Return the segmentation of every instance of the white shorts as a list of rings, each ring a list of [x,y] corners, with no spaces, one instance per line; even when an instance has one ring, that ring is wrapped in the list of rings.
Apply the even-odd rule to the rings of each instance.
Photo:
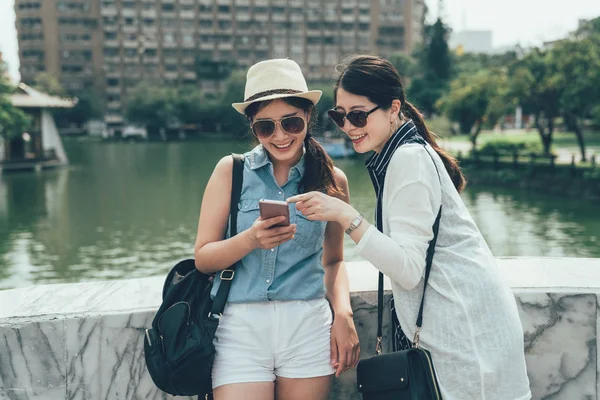
[[[212,373],[212,388],[228,384],[255,382],[270,382],[275,380],[277,376],[288,378],[307,378],[332,375],[335,371],[330,362],[330,332],[332,316],[328,301],[324,298],[306,301],[279,301],[252,303],[228,303],[225,309],[217,330],[214,341],[216,352]]]

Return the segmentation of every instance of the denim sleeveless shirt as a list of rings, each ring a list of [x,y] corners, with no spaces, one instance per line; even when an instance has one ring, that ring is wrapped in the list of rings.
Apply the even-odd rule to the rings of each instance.
[[[296,209],[295,204],[289,203],[290,222],[297,224],[297,230],[294,238],[272,249],[255,249],[235,264],[235,274],[227,302],[237,303],[267,301],[306,300],[325,297],[324,272],[321,259],[323,251],[323,244],[326,222],[308,220]],[[250,228],[259,215],[259,199],[282,200],[300,193],[299,186],[304,170],[304,157],[290,169],[287,182],[281,187],[277,184],[274,174],[273,165],[261,144],[244,154],[245,158],[242,190],[238,210],[237,230],[238,234]],[[215,296],[221,281],[217,273],[211,294]]]

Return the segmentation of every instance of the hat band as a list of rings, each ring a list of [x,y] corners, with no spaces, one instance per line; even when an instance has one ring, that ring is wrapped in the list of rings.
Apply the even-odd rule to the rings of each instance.
[[[245,102],[253,101],[263,97],[269,96],[275,94],[293,94],[302,93],[302,91],[289,89],[276,89],[274,90],[266,91],[255,94],[251,96],[244,101]]]

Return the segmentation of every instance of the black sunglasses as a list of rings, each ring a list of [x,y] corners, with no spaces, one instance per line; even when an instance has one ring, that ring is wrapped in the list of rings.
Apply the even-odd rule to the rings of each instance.
[[[288,116],[290,117],[285,117],[278,120],[268,119],[260,119],[251,124],[253,133],[257,138],[264,139],[269,138],[275,131],[277,123],[280,125],[283,131],[289,134],[298,134],[302,132],[306,125],[304,118],[297,116]]]
[[[379,109],[382,105],[379,105],[369,111],[355,110],[350,112],[346,114],[339,111],[335,109],[332,109],[327,112],[328,116],[341,128],[343,128],[345,123],[344,120],[346,119],[354,126],[360,128],[364,127],[367,123],[367,119],[370,114]]]

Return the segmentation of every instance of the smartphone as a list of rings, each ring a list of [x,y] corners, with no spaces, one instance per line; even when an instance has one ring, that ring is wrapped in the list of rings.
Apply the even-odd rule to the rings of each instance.
[[[290,224],[289,208],[288,203],[284,201],[270,200],[261,199],[259,202],[260,215],[263,220],[279,216],[284,216],[287,218],[285,220],[277,224],[273,225],[274,227],[281,226],[289,226]]]

